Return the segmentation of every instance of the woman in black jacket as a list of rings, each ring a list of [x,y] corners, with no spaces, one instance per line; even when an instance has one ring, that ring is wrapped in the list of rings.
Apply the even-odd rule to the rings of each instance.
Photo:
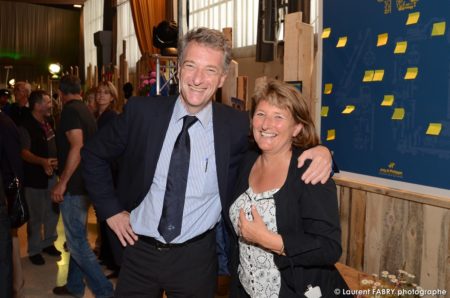
[[[243,165],[237,187],[236,199],[230,207],[229,212],[236,242],[234,246],[232,261],[232,269],[234,273],[230,297],[335,297],[334,290],[338,288],[343,289],[346,285],[334,265],[341,255],[341,236],[335,183],[330,179],[324,184],[313,185],[304,183],[300,178],[308,165],[298,169],[296,159],[302,151],[317,145],[319,141],[305,101],[295,88],[285,83],[270,79],[253,97],[252,114],[252,130],[258,149],[248,154]]]

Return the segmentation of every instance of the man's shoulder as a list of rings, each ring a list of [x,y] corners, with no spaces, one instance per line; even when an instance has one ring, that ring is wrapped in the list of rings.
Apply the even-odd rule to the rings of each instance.
[[[64,124],[70,125],[69,123],[81,121],[81,123],[85,123],[85,125],[96,127],[96,121],[94,116],[89,110],[85,103],[80,100],[74,100],[65,104],[61,113],[60,125],[64,126]]]
[[[10,116],[4,113],[5,112],[0,112],[0,124],[2,128],[3,129],[7,127],[13,127],[15,125],[13,121],[10,117]]]
[[[249,117],[247,112],[245,111],[241,111],[226,105],[219,103],[214,102],[213,105],[213,110],[215,115],[220,116],[220,118],[224,121],[226,121],[232,125],[241,126],[246,126],[247,130],[249,127]]]

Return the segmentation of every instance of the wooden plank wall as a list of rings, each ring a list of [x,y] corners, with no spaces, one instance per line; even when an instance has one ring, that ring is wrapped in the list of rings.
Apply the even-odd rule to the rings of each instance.
[[[416,275],[416,282],[425,289],[443,289],[450,290],[450,198],[435,200],[426,196],[399,191],[392,190],[386,191],[379,187],[367,186],[339,178],[335,178],[338,189],[342,234],[343,253],[340,262],[356,269],[369,273],[379,273],[384,270],[395,273],[399,268]]]

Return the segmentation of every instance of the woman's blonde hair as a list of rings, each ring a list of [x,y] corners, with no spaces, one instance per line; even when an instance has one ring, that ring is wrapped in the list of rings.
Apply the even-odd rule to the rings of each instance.
[[[310,148],[319,144],[319,138],[316,132],[314,123],[312,120],[307,103],[303,96],[297,88],[287,83],[272,79],[267,79],[266,81],[257,87],[253,96],[252,95],[251,114],[251,118],[254,115],[256,108],[261,101],[266,101],[270,104],[282,109],[288,110],[297,124],[302,124],[303,128],[297,136],[293,138],[293,145],[302,148]]]
[[[97,91],[101,88],[103,88],[107,90],[111,95],[114,101],[110,104],[110,108],[119,113],[122,112],[123,106],[123,100],[119,100],[118,92],[116,88],[112,82],[108,81],[103,81],[99,83],[97,87]]]

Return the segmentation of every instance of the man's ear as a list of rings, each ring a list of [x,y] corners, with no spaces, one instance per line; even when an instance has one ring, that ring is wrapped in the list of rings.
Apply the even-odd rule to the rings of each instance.
[[[225,81],[227,76],[227,72],[223,73],[225,74],[222,74],[219,80],[219,83],[218,88],[221,88],[223,85]]]

